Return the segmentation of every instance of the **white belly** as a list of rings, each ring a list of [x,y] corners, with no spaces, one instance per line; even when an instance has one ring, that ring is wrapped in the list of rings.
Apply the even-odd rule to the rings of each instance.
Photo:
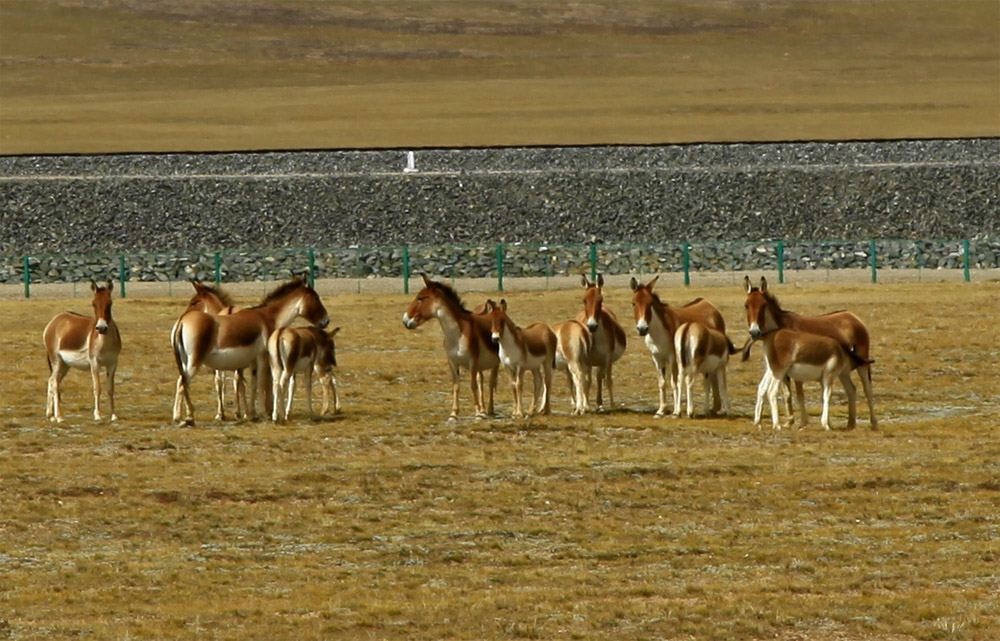
[[[81,350],[57,350],[58,357],[70,367],[82,369],[89,369],[90,365],[88,351],[86,344]]]
[[[261,350],[255,345],[242,347],[221,349],[215,350],[205,358],[204,364],[212,369],[221,370],[236,370],[245,368],[256,364],[257,357]]]
[[[822,380],[826,368],[822,366],[797,363],[791,366],[786,374],[794,380],[802,382],[811,381],[817,381]]]

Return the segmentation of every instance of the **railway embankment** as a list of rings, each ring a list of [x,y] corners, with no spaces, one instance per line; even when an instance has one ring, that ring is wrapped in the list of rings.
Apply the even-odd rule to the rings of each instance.
[[[475,246],[566,243],[612,245],[689,242],[804,241],[864,241],[870,239],[994,239],[1000,236],[1000,139],[867,142],[467,149],[400,150],[77,156],[0,156],[0,254],[11,256],[186,252],[251,252],[295,248],[324,249]],[[947,255],[922,258],[947,262]]]

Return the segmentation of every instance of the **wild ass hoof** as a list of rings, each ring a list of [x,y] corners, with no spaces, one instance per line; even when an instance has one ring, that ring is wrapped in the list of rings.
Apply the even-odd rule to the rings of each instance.
[[[116,414],[112,414],[110,417],[110,421],[114,422],[119,420],[119,416]]]

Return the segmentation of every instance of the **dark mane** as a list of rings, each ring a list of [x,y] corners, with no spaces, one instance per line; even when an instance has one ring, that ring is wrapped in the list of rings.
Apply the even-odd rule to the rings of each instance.
[[[767,301],[777,307],[781,312],[787,312],[781,306],[776,296],[769,290],[761,292]]]
[[[281,298],[298,289],[305,286],[304,282],[296,278],[277,287],[271,292],[264,297],[257,307],[262,307],[280,298]]]
[[[201,287],[215,295],[226,307],[234,306],[235,304],[230,294],[220,288],[202,284]]]
[[[430,281],[429,286],[455,305],[464,312],[471,313],[465,306],[457,292],[450,286],[442,282],[436,281]]]
[[[653,301],[654,307],[662,308],[668,306],[669,304],[663,302],[655,291],[650,290],[649,293]]]

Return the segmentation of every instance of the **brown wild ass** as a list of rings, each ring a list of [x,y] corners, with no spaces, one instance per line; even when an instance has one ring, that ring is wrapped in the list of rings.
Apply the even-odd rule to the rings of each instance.
[[[190,300],[185,311],[196,310],[215,315],[228,315],[237,310],[229,294],[218,288],[207,285],[195,279],[190,279],[196,293]],[[235,407],[236,418],[246,418],[248,414],[244,370],[236,370],[234,377],[234,392],[236,399]],[[215,370],[215,384],[217,396],[217,409],[216,420],[225,420],[225,392],[226,374],[225,370]],[[177,331],[180,321],[180,317],[172,330],[171,336]]]
[[[271,291],[258,306],[239,310],[229,315],[217,316],[196,310],[189,311],[182,316],[172,337],[173,351],[179,374],[173,412],[174,421],[180,421],[184,413],[185,424],[193,424],[193,406],[190,396],[190,381],[203,365],[219,370],[237,370],[250,367],[255,369],[255,383],[251,388],[249,407],[251,415],[256,415],[256,397],[259,391],[264,400],[265,414],[270,415],[271,411],[267,341],[271,333],[279,327],[288,327],[298,316],[322,328],[329,323],[328,314],[319,297],[303,278],[295,278]]]
[[[312,377],[314,373],[319,377],[323,394],[323,403],[321,414],[326,414],[332,397],[334,401],[334,411],[339,412],[341,407],[333,369],[336,365],[334,336],[340,331],[339,327],[329,331],[315,327],[277,328],[268,339],[268,349],[273,387],[273,406],[272,419],[276,422],[284,422],[290,413],[295,387],[295,382],[299,374],[305,374],[307,408],[310,418],[314,418],[312,399]]]
[[[609,398],[609,407],[614,407],[612,366],[615,362],[621,358],[626,348],[627,342],[625,331],[614,313],[603,305],[603,290],[604,278],[599,273],[596,282],[591,283],[585,276],[581,276],[581,283],[585,290],[583,301],[584,309],[577,314],[576,320],[586,326],[592,337],[589,359],[591,367],[597,369],[596,384],[596,411],[603,411],[602,385],[606,384]]]
[[[589,356],[592,346],[592,336],[586,326],[575,320],[569,320],[553,325],[551,329],[557,338],[557,348],[554,369],[566,371],[573,405],[572,415],[581,415],[587,413],[589,405],[588,400],[591,381],[591,367]]]
[[[847,352],[839,342],[832,338],[806,332],[780,328],[771,328],[758,335],[754,340],[762,342],[769,374],[766,392],[771,409],[773,429],[781,429],[778,413],[777,395],[781,383],[786,377],[796,382],[796,390],[803,428],[807,423],[802,382],[818,381],[822,384],[823,406],[821,422],[825,430],[830,430],[829,406],[834,380],[839,378],[845,389],[848,399],[848,428],[853,428],[856,421],[856,389],[850,377],[851,370],[866,363],[853,352]],[[748,343],[744,349],[743,360],[748,358],[752,343]],[[786,425],[792,425],[793,419],[791,412]]]
[[[502,299],[499,304],[488,303],[486,311],[490,322],[491,340],[499,346],[498,357],[510,376],[515,405],[513,417],[519,418],[524,416],[523,405],[523,378],[526,371],[531,371],[533,375],[534,391],[534,402],[530,414],[551,414],[551,389],[553,368],[557,346],[557,337],[545,323],[536,323],[523,328],[517,326],[507,314],[507,301]]]
[[[674,347],[678,365],[678,389],[687,394],[686,414],[689,419],[693,414],[692,386],[697,375],[702,375],[705,383],[705,413],[710,415],[712,390],[717,390],[721,398],[724,415],[729,416],[731,412],[726,373],[729,356],[740,351],[723,332],[711,328],[699,322],[685,322],[678,327],[674,336]]]
[[[774,329],[790,329],[825,336],[836,340],[848,354],[853,355],[868,403],[871,429],[877,429],[871,381],[871,370],[870,337],[866,325],[854,314],[848,311],[838,311],[818,316],[806,316],[783,310],[774,294],[768,291],[767,280],[761,276],[759,287],[753,287],[749,277],[745,276],[743,285],[748,295],[745,304],[748,328],[751,338],[757,338]],[[768,380],[773,368],[768,366],[758,388],[754,422],[759,425],[763,396],[772,383]],[[852,418],[847,428],[855,428],[855,422]],[[791,399],[787,398],[790,414]]]
[[[91,279],[90,284],[94,294],[92,301],[94,316],[90,317],[72,312],[63,312],[51,319],[44,329],[43,337],[50,374],[47,385],[46,418],[59,423],[64,420],[61,397],[61,382],[70,368],[89,369],[92,377],[94,400],[94,420],[102,420],[100,408],[101,382],[101,368],[105,368],[107,376],[107,392],[110,408],[110,418],[113,422],[119,418],[115,411],[114,396],[114,378],[122,345],[119,330],[112,316],[112,284],[109,279],[104,286],[99,286]]]
[[[680,417],[681,391],[678,379],[678,365],[675,353],[675,335],[678,327],[685,322],[697,322],[725,334],[725,322],[719,310],[707,300],[698,298],[681,307],[675,307],[663,302],[653,290],[659,275],[643,286],[633,277],[629,283],[633,293],[633,309],[638,334],[644,338],[653,360],[657,373],[659,396],[659,404],[655,416],[660,417],[667,415],[667,381],[671,387],[673,399],[673,417]],[[713,408],[716,412],[721,408],[722,400],[715,377],[710,378],[714,399]]]
[[[491,340],[490,323],[485,314],[474,314],[465,308],[458,294],[448,285],[430,279],[422,274],[424,285],[403,315],[402,322],[407,329],[415,329],[430,319],[437,318],[442,328],[444,346],[452,379],[453,401],[449,421],[457,421],[459,409],[459,382],[460,368],[469,369],[471,376],[471,387],[477,418],[483,418],[493,414],[495,385],[499,366],[498,346]],[[483,400],[483,387],[482,376],[485,371],[490,371],[488,406]]]

